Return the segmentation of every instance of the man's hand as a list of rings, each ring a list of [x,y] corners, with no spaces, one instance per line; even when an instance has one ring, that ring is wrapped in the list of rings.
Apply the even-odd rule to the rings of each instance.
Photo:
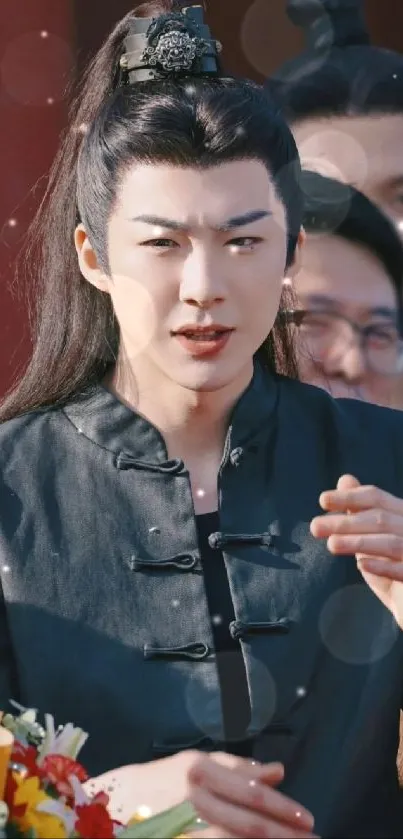
[[[89,795],[104,790],[110,795],[109,811],[113,817],[122,822],[127,822],[141,805],[149,807],[153,814],[186,800],[191,802],[200,816],[210,826],[196,835],[202,839],[242,839],[248,837],[275,837],[279,839],[310,839],[314,822],[313,816],[300,805],[276,789],[283,779],[284,771],[281,764],[260,764],[224,753],[206,754],[188,750],[170,757],[144,764],[128,765],[92,779],[84,785]]]
[[[319,501],[326,514],[314,518],[311,523],[311,531],[314,537],[321,539],[326,538],[328,550],[337,555],[355,555],[358,567],[364,579],[371,589],[394,616],[399,625],[403,630],[403,500],[396,497],[374,486],[362,486],[357,479],[350,475],[344,475],[339,479],[336,490],[325,491],[321,495]]]

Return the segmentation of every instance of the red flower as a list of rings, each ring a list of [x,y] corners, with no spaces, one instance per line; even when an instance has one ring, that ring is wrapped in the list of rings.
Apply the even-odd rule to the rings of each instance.
[[[41,769],[37,764],[37,749],[31,745],[25,745],[18,741],[14,741],[10,761],[12,763],[20,764],[25,768],[26,772],[22,773],[24,777],[36,777],[41,778]],[[13,817],[23,817],[26,808],[26,804],[16,806],[14,800],[18,787],[14,774],[19,775],[18,771],[7,771],[6,783],[3,796]]]
[[[45,756],[40,768],[41,776],[53,785],[59,794],[69,799],[73,798],[74,794],[69,779],[71,776],[75,776],[82,783],[89,779],[85,770],[80,764],[69,757],[57,754]]]
[[[14,778],[14,773],[10,771],[7,774],[5,790],[3,796],[6,803],[11,813],[14,808],[14,797],[18,787],[16,782]]]
[[[41,776],[41,770],[37,763],[37,750],[34,746],[30,745],[27,746],[15,740],[13,747],[10,760],[14,763],[21,764],[27,769],[27,776]]]
[[[78,817],[75,823],[75,831],[84,839],[113,839],[114,835],[114,823],[105,807],[100,803],[92,803],[85,805],[77,805],[76,810]]]

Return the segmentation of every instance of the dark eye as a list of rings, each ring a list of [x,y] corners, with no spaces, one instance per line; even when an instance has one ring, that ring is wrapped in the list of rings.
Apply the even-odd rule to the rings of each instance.
[[[393,324],[381,324],[377,325],[371,325],[366,329],[367,339],[371,346],[384,347],[397,343],[398,339],[398,332],[396,328]]]
[[[178,247],[177,243],[173,240],[166,238],[161,238],[157,239],[153,239],[147,240],[141,243],[142,246],[146,246],[151,247],[158,249],[169,249],[173,248]]]
[[[261,237],[253,237],[250,236],[246,237],[238,237],[230,240],[227,244],[233,247],[239,248],[243,250],[253,250],[254,246],[263,241]]]

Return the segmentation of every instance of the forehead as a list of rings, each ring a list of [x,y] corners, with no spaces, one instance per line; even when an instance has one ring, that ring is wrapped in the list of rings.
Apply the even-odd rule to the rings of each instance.
[[[296,278],[295,287],[298,295],[303,297],[313,295],[322,295],[330,297],[342,306],[359,308],[365,310],[380,307],[395,308],[397,304],[394,288],[385,268],[375,255],[365,248],[335,235],[326,235],[308,234],[302,255],[301,268]]]
[[[318,168],[324,173],[353,184],[365,191],[371,183],[382,180],[386,181],[403,176],[403,115],[382,115],[341,117],[307,120],[293,126],[293,132],[297,142],[304,168]]]
[[[201,224],[207,219],[219,221],[257,208],[275,210],[280,203],[276,197],[268,172],[261,161],[247,160],[231,162],[205,169],[188,168],[165,164],[135,164],[125,171],[121,179],[117,196],[116,212],[133,217],[139,214],[159,215],[179,221],[194,221]]]

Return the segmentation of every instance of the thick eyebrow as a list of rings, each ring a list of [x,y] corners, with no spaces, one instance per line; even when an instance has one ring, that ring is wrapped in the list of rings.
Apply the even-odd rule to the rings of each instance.
[[[257,209],[248,212],[242,215],[233,217],[218,225],[212,225],[212,229],[221,232],[226,232],[246,225],[258,221],[263,218],[271,216],[273,212],[266,210],[261,210]],[[131,221],[145,223],[153,226],[182,231],[188,231],[191,225],[185,224],[172,219],[152,215],[145,214],[132,218]]]
[[[338,306],[337,301],[333,300],[332,298],[325,295],[312,294],[304,295],[302,293],[301,297],[304,303],[309,306],[313,306],[322,307],[328,309],[336,309]]]
[[[370,314],[374,316],[387,317],[385,318],[395,319],[396,317],[397,310],[389,307],[377,307],[369,309]]]
[[[311,305],[319,307],[323,307],[330,310],[336,310],[341,308],[342,304],[341,302],[337,301],[332,298],[325,295],[307,295],[306,300],[307,305]],[[396,320],[396,309],[384,306],[386,307],[371,307],[366,310],[370,316],[379,317],[384,317],[392,320]]]

